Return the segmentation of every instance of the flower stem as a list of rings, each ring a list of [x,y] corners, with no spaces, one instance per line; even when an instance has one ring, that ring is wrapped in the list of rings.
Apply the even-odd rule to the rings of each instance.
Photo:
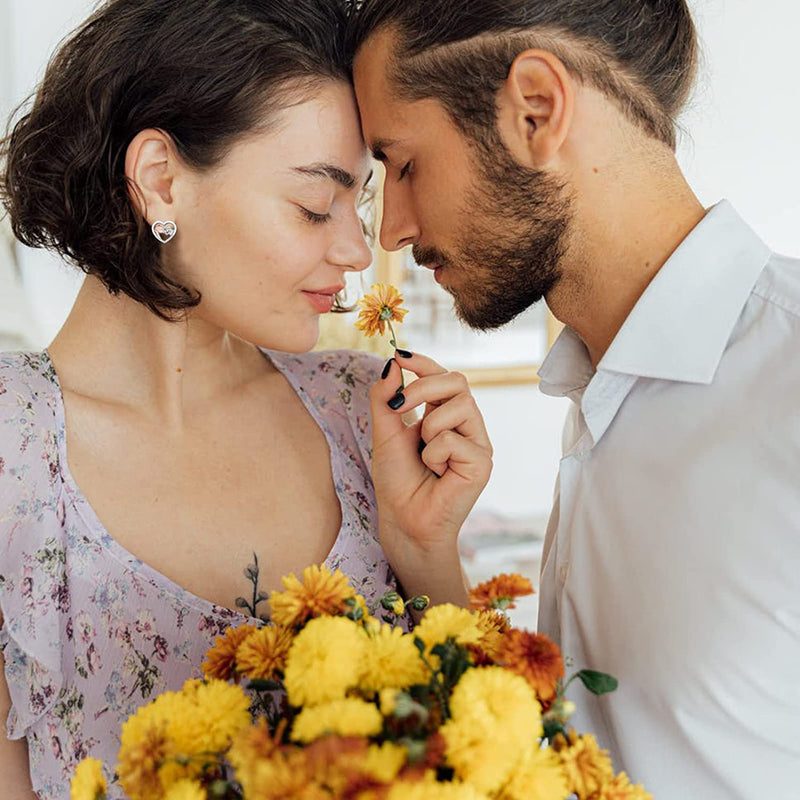
[[[391,335],[390,344],[396,351],[398,347],[396,339],[396,335],[390,320],[386,320]],[[403,371],[401,366],[401,384],[397,391],[400,392],[405,389],[405,385]]]

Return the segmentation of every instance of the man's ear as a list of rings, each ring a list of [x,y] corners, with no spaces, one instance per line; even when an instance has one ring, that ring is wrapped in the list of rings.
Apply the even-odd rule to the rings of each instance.
[[[127,148],[125,163],[125,174],[129,184],[131,199],[143,217],[151,224],[157,220],[175,220],[173,184],[178,168],[178,157],[172,139],[163,131],[156,129],[146,129],[137,134]]]
[[[572,122],[575,103],[575,88],[573,79],[561,60],[546,50],[530,49],[519,54],[513,63],[498,98],[498,124],[502,138],[513,154],[520,162],[536,169],[544,168],[558,153],[567,137]]]

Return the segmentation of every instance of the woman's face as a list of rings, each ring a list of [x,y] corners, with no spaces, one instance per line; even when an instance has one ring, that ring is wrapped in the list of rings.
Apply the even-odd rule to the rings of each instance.
[[[367,268],[372,256],[363,234],[356,206],[370,173],[370,163],[362,136],[352,88],[343,82],[328,82],[309,100],[287,109],[266,133],[256,133],[240,140],[214,169],[196,174],[174,186],[178,234],[167,247],[171,267],[189,285],[201,291],[203,299],[190,318],[231,332],[259,346],[290,352],[305,352],[315,345],[319,332],[319,316],[331,310],[335,294],[345,286],[345,273]]]

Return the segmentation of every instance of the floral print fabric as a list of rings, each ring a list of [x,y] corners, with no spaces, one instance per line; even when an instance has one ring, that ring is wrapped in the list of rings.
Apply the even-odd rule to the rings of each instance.
[[[70,776],[77,762],[89,754],[108,764],[115,764],[122,721],[161,691],[179,689],[187,679],[200,676],[203,657],[223,629],[250,619],[192,595],[124,550],[105,530],[70,476],[65,449],[65,422],[61,390],[47,352],[0,354],[0,606],[3,616],[0,640],[12,705],[6,728],[11,739],[27,738],[33,787],[42,800],[67,800]],[[297,355],[265,353],[288,380],[328,439],[335,488],[342,506],[342,526],[326,564],[347,573],[357,591],[373,602],[396,584],[377,540],[377,515],[370,476],[371,442],[368,391],[382,365],[372,356],[342,351]],[[110,784],[109,797],[122,797],[118,785]]]

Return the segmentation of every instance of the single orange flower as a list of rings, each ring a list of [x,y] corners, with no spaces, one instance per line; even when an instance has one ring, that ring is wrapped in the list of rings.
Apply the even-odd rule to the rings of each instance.
[[[493,608],[503,610],[516,607],[514,602],[516,598],[533,594],[534,590],[530,580],[518,574],[501,574],[488,581],[481,583],[470,591],[470,608],[476,610]]]
[[[223,636],[217,637],[214,646],[206,653],[206,659],[203,663],[203,671],[206,678],[213,678],[224,680],[239,679],[236,670],[236,664],[237,652],[242,643],[252,634],[259,630],[256,626],[248,625],[242,625],[238,627],[228,628]]]
[[[293,640],[293,631],[279,626],[271,625],[258,630],[246,638],[236,651],[236,669],[239,674],[251,679],[271,680],[277,672],[284,669],[287,655]]]
[[[284,592],[273,591],[270,598],[271,618],[275,624],[287,628],[299,627],[312,618],[324,615],[344,615],[349,609],[347,601],[356,599],[356,593],[350,584],[347,577],[338,569],[333,573],[326,567],[313,565],[303,570],[301,582],[294,574],[282,578]]]
[[[392,321],[402,322],[409,310],[401,308],[403,301],[402,296],[396,288],[389,284],[374,284],[371,288],[371,292],[357,302],[361,310],[355,325],[360,330],[369,338],[379,333],[383,335],[388,325],[393,337],[392,345],[397,346],[391,324]]]
[[[555,643],[546,636],[512,628],[503,637],[498,650],[497,661],[527,680],[541,701],[547,703],[555,698],[558,680],[564,677],[564,664],[560,649]]]

